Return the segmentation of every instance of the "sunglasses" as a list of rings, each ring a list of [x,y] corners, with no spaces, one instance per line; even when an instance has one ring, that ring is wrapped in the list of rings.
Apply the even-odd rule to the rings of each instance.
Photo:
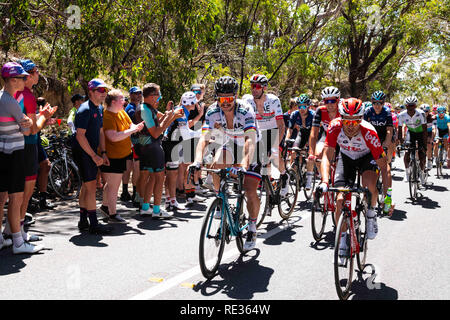
[[[333,104],[337,102],[337,100],[335,99],[331,99],[323,101],[326,103],[324,104]]]
[[[251,89],[261,89],[263,86],[260,84],[251,84]]]
[[[406,107],[414,107],[417,105],[415,104],[410,104],[406,105]]]
[[[440,114],[444,114],[446,112],[442,111],[438,111],[437,113]]]
[[[104,87],[100,87],[102,88],[98,88],[94,90],[100,93],[105,93],[106,92],[107,94],[108,90],[108,89]]]
[[[235,101],[235,97],[218,97],[218,100],[220,104],[227,103],[225,104],[230,104],[234,102]]]
[[[357,126],[361,123],[362,119],[342,119],[342,121],[343,125],[352,127],[356,127]]]
[[[192,91],[196,94],[201,94],[203,92],[201,91]]]
[[[302,110],[303,109],[307,109],[307,105],[298,105],[298,109]]]
[[[383,102],[372,102],[373,105],[383,105]]]

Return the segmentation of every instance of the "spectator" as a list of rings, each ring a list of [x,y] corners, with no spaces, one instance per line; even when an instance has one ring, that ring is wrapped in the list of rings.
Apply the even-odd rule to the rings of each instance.
[[[139,138],[140,150],[140,173],[139,180],[140,190],[145,190],[143,202],[141,210],[141,214],[151,214],[156,217],[168,218],[172,216],[160,207],[164,183],[165,156],[161,144],[161,138],[162,134],[174,120],[181,117],[182,113],[175,113],[172,111],[167,111],[163,114],[157,111],[159,103],[162,98],[159,85],[152,83],[144,85],[143,93],[144,102],[136,112],[136,121],[145,121],[145,126],[144,130],[140,132]],[[150,200],[153,195],[154,202],[153,211],[150,207]],[[173,103],[169,102],[168,107]]]
[[[100,210],[110,223],[127,223],[117,212],[116,207],[117,197],[123,173],[126,169],[127,160],[131,152],[131,141],[130,136],[134,133],[141,131],[144,126],[143,122],[137,125],[133,124],[123,107],[124,101],[124,96],[120,90],[112,90],[107,95],[105,101],[106,108],[103,115],[103,128],[105,135],[106,154],[109,160],[109,166],[102,165],[101,170],[104,175],[106,183],[103,192],[103,203]]]
[[[21,231],[20,220],[20,209],[23,199],[23,194],[25,183],[25,172],[24,135],[29,135],[34,122],[20,110],[21,108],[14,96],[17,91],[23,91],[25,87],[25,82],[29,75],[20,64],[9,62],[1,68],[1,75],[4,80],[5,84],[4,88],[0,91],[0,195],[0,231],[3,218],[3,212],[4,204],[9,196],[8,213],[8,218],[12,235],[12,239],[4,239],[2,233],[0,232],[0,249],[13,245],[13,254],[30,253],[35,253],[41,251],[44,247],[37,245],[33,245],[26,241]]]
[[[67,123],[70,129],[72,134],[75,134],[75,127],[74,122],[77,111],[81,105],[85,100],[85,96],[84,96],[80,94],[76,94],[72,96],[71,101],[74,107],[70,110],[69,115],[67,119]]]
[[[100,224],[97,219],[96,212],[96,182],[98,167],[102,165],[109,165],[109,161],[106,154],[105,145],[105,139],[103,129],[103,116],[100,108],[107,95],[108,88],[102,79],[92,79],[88,84],[88,92],[89,100],[83,103],[78,110],[75,117],[75,123],[76,137],[73,144],[73,158],[79,169],[82,185],[79,197],[80,219],[78,226],[80,231],[88,230],[92,234],[109,234],[112,230],[110,226]],[[96,153],[99,146],[101,151],[101,157]]]
[[[122,193],[119,200],[126,202],[135,199],[137,191],[137,184],[139,176],[139,159],[133,150],[130,156],[127,160],[127,169],[123,175],[122,182]],[[134,124],[138,124],[137,123],[134,118],[134,116],[136,109],[142,102],[142,91],[139,87],[135,86],[129,89],[130,100],[129,104],[125,106],[125,110],[131,120]],[[130,178],[131,172],[133,172],[132,177],[133,193],[131,196],[128,191],[128,185]],[[137,135],[132,135],[131,140],[132,144],[136,143],[135,138],[133,138]]]
[[[312,99],[311,101],[310,110],[314,111],[314,113],[319,106],[319,101],[316,99]]]

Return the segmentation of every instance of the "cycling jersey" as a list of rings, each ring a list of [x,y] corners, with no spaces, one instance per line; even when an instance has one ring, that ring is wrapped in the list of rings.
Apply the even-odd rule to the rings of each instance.
[[[429,133],[432,132],[433,126],[436,126],[436,117],[430,113],[426,116],[427,124],[427,130]]]
[[[256,104],[253,97],[249,97],[246,101],[250,106],[255,114],[258,130],[262,131],[267,130],[278,128],[277,120],[283,120],[283,114],[280,101],[278,97],[272,94],[266,94],[266,99],[264,102],[264,107],[263,114],[260,114],[257,109]]]
[[[393,127],[392,117],[391,112],[389,108],[385,106],[383,106],[379,114],[377,114],[373,106],[365,110],[364,115],[364,120],[370,123],[374,126],[381,141],[384,142],[387,134],[387,127]]]
[[[448,123],[450,123],[450,116],[446,114],[445,114],[443,118],[442,119],[438,116],[436,116],[436,124],[437,128],[441,130],[445,130],[448,129]]]
[[[326,106],[322,106],[317,109],[313,120],[312,127],[321,127],[323,130],[323,132],[327,133],[330,122],[334,119],[340,117],[339,113],[337,111],[335,118],[331,119]]]
[[[224,145],[231,139],[236,144],[243,146],[245,143],[245,133],[252,131],[255,131],[258,135],[258,130],[255,121],[255,115],[252,108],[251,109],[245,101],[238,99],[235,106],[233,122],[233,129],[228,129],[227,126],[225,115],[219,106],[217,102],[213,104],[209,107],[205,117],[205,122],[202,128],[202,132],[210,132],[211,136],[210,140],[212,140],[216,143]]]
[[[424,111],[417,109],[416,108],[415,113],[412,117],[408,115],[407,110],[405,110],[399,114],[399,126],[402,127],[404,123],[405,124],[410,132],[419,133],[423,132],[422,124],[426,124],[426,117]]]
[[[315,114],[315,112],[311,110],[308,110],[307,115],[305,121],[305,123],[303,123],[301,115],[299,110],[295,111],[291,115],[289,123],[289,128],[294,128],[295,125],[299,125],[301,131],[302,130],[310,130],[312,127],[313,122]]]
[[[341,153],[354,160],[362,157],[370,153],[372,154],[374,160],[377,160],[385,154],[375,128],[371,124],[364,120],[361,121],[359,133],[354,138],[350,138],[345,135],[343,128],[342,119],[339,118],[334,120],[330,123],[325,142],[325,145],[334,148],[339,145]]]

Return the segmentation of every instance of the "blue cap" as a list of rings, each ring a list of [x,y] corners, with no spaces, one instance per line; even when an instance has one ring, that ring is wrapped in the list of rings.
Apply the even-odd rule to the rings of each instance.
[[[137,86],[133,86],[135,87],[130,88],[129,92],[130,94],[137,93],[142,93],[142,90]]]
[[[32,60],[28,59],[23,59],[25,60],[20,60],[18,61],[24,69],[27,73],[28,72],[35,68],[36,66],[33,62]]]

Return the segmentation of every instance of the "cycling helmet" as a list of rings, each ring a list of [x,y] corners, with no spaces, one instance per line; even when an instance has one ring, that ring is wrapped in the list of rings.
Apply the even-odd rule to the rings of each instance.
[[[49,139],[45,136],[41,135],[41,144],[44,148],[49,146]]]
[[[181,104],[184,106],[195,105],[197,102],[196,94],[194,92],[190,91],[188,91],[183,94],[181,98]]]
[[[446,107],[444,106],[438,106],[437,109],[438,114],[440,112],[444,112],[445,114],[446,110]]]
[[[215,93],[218,94],[218,93],[227,94],[231,93],[236,94],[239,88],[239,85],[235,79],[229,76],[223,76],[216,81],[214,87]]]
[[[348,116],[357,117],[355,116],[362,117],[364,114],[364,109],[362,106],[362,101],[359,99],[353,98],[349,98],[347,99],[342,99],[339,104],[339,112],[341,116]]]
[[[309,106],[311,104],[311,100],[307,94],[301,94],[300,96],[296,98],[296,101],[297,105],[301,104],[305,104]]]
[[[407,97],[404,101],[404,104],[407,105],[417,105],[418,100],[417,99],[415,96],[411,96]]]
[[[372,107],[372,102],[369,101],[365,101],[362,105],[364,109],[365,110],[371,107]]]
[[[430,111],[431,109],[430,105],[426,104],[422,104],[420,107],[420,109],[426,112]]]
[[[340,92],[338,88],[331,86],[332,87],[327,87],[324,89],[323,90],[321,94],[323,100],[324,99],[336,97],[339,99],[340,97]]]
[[[251,77],[250,82],[252,84],[259,84],[263,86],[267,86],[268,84],[268,80],[266,76],[265,75],[257,74],[256,74]]]
[[[386,97],[386,96],[383,91],[379,90],[377,91],[375,91],[372,95],[372,101],[384,101]]]

